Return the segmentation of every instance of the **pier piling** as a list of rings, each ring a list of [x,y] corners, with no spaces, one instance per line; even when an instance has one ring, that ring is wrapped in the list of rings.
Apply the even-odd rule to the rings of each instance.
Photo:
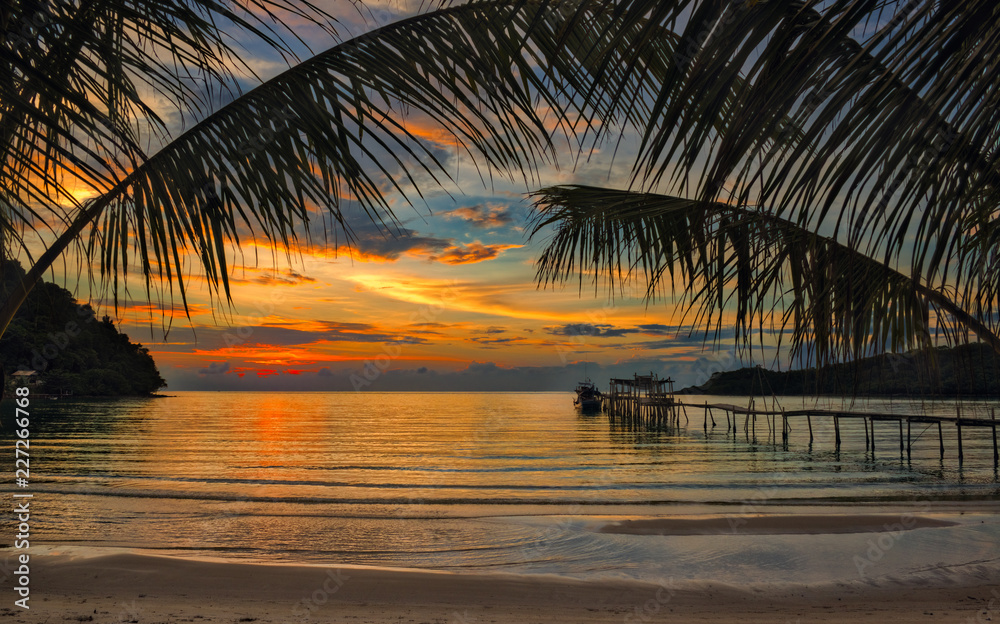
[[[962,423],[961,406],[956,404],[956,423],[958,446],[958,457],[960,466],[963,463],[964,457],[962,435]]]
[[[743,415],[743,430],[747,442],[757,444],[756,429],[756,416],[764,416],[769,435],[768,440],[778,444],[778,416],[781,420],[781,445],[787,449],[791,436],[791,419],[804,416],[807,422],[810,451],[815,441],[813,417],[832,418],[834,431],[835,452],[839,454],[842,441],[841,418],[860,419],[865,429],[865,450],[871,452],[874,459],[876,451],[875,420],[896,421],[898,425],[900,458],[911,458],[914,441],[912,426],[914,422],[937,426],[940,458],[944,460],[945,450],[943,423],[955,423],[959,466],[964,462],[964,428],[969,427],[989,427],[991,431],[994,466],[1000,466],[1000,448],[998,444],[996,410],[991,408],[988,417],[963,415],[959,405],[954,416],[927,414],[904,414],[853,412],[815,408],[792,410],[777,407],[756,409],[753,398],[744,406],[704,403],[689,405],[694,409],[703,409],[702,429],[707,435],[710,422],[713,429],[719,424],[714,417],[715,410],[722,410],[726,420],[726,435],[732,430],[734,440],[738,438],[738,418]],[[648,427],[681,427],[680,418],[683,413],[686,425],[691,423],[686,409],[688,405],[675,399],[672,379],[660,379],[652,373],[646,376],[635,375],[632,379],[611,379],[610,391],[603,396],[603,406],[610,420],[627,425],[631,428]]]
[[[995,408],[991,408],[991,421],[993,421],[992,430],[993,455],[994,461],[994,465],[997,466],[1000,461],[1000,454],[998,454],[997,434],[995,420],[996,422],[995,413]]]
[[[958,448],[958,455],[959,463],[960,465],[964,462],[964,457],[962,435],[962,429],[961,420],[956,423],[957,430]]]

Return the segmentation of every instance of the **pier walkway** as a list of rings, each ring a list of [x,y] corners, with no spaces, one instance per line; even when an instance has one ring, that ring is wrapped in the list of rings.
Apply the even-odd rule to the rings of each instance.
[[[959,405],[954,416],[919,414],[902,414],[820,409],[757,409],[752,405],[745,407],[729,404],[697,404],[678,401],[673,390],[673,380],[659,378],[651,373],[650,375],[611,379],[609,392],[603,396],[603,408],[611,421],[637,427],[660,427],[679,426],[682,416],[686,424],[690,423],[688,408],[703,411],[703,428],[707,431],[718,426],[715,413],[721,412],[725,416],[726,432],[737,436],[741,427],[747,439],[756,438],[757,417],[762,417],[769,433],[777,441],[779,425],[782,443],[787,445],[792,421],[803,418],[808,429],[810,445],[814,442],[813,419],[830,419],[833,423],[835,447],[839,450],[841,443],[841,420],[862,420],[865,429],[866,451],[875,452],[875,423],[895,423],[898,431],[900,453],[910,455],[914,441],[911,425],[922,424],[937,426],[940,456],[945,457],[944,425],[953,426],[957,429],[957,454],[960,464],[964,459],[963,428],[991,428],[994,466],[1000,464],[998,448],[996,409],[991,409],[989,418],[963,416]]]
[[[777,410],[758,409],[727,404],[687,404],[675,403],[685,414],[688,407],[704,410],[704,428],[708,428],[710,422],[715,427],[714,411],[721,411],[725,414],[728,432],[738,433],[738,417],[743,415],[743,430],[748,435],[755,434],[756,418],[763,415],[771,434],[777,437],[777,418],[781,419],[782,442],[787,443],[791,419],[804,418],[808,427],[810,444],[814,441],[812,418],[827,418],[833,420],[836,446],[841,444],[840,419],[862,419],[865,428],[866,450],[875,451],[875,422],[895,422],[898,426],[900,451],[911,454],[913,441],[912,428],[913,423],[937,425],[940,455],[944,458],[945,450],[943,428],[945,424],[956,427],[958,457],[960,462],[964,459],[963,438],[963,427],[991,428],[994,464],[1000,462],[997,440],[997,424],[995,409],[991,409],[990,419],[962,416],[959,405],[954,416],[918,414],[895,414],[823,409]]]

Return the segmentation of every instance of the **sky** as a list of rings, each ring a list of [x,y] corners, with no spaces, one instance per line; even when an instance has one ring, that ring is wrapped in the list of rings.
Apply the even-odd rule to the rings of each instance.
[[[530,183],[494,177],[484,182],[476,165],[443,135],[430,129],[422,134],[452,170],[453,183],[427,194],[424,202],[410,207],[392,197],[400,226],[388,232],[359,212],[346,214],[354,239],[350,245],[325,245],[319,240],[277,253],[264,243],[244,239],[231,263],[232,304],[225,305],[210,297],[206,281],[195,271],[190,275],[187,312],[178,300],[147,301],[140,287],[121,297],[116,308],[107,296],[68,276],[57,274],[78,297],[116,319],[121,331],[148,347],[171,390],[296,390],[379,391],[420,390],[527,391],[570,390],[587,376],[604,387],[608,378],[652,373],[674,379],[680,387],[703,383],[713,372],[745,366],[728,343],[707,350],[703,336],[681,326],[682,314],[671,302],[646,302],[642,290],[611,295],[589,283],[539,288],[534,274],[549,233],[528,239],[534,209],[526,193],[546,185],[580,183],[627,187],[632,144],[626,136],[612,159],[613,145],[601,147],[577,163],[567,151],[559,164],[544,165]],[[373,3],[364,18],[344,5],[327,5],[342,32],[361,32],[408,14],[402,5]],[[282,71],[282,63],[251,48],[245,60],[264,78]],[[333,43],[326,34],[304,27],[296,31],[318,50]],[[417,129],[428,120],[402,115]]]
[[[300,248],[290,259],[280,256],[275,260],[267,247],[244,249],[231,275],[234,302],[231,308],[211,304],[203,280],[196,279],[187,319],[182,306],[129,300],[117,312],[121,330],[147,345],[171,389],[266,390],[571,390],[576,382],[588,376],[604,386],[607,378],[653,372],[687,385],[705,381],[712,372],[737,365],[732,352],[703,352],[703,337],[678,326],[680,314],[666,302],[648,304],[637,291],[614,295],[575,283],[540,289],[535,280],[535,262],[545,246],[545,239],[526,240],[531,207],[520,193],[470,194],[434,197],[431,210],[400,210],[403,226],[393,235],[358,217],[351,248],[325,249],[317,245]],[[170,324],[165,340],[161,327]]]

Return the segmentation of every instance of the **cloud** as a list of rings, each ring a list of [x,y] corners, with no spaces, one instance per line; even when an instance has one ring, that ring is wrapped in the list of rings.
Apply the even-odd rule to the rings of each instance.
[[[605,324],[571,323],[558,326],[550,326],[543,329],[551,335],[574,337],[578,336],[597,337],[619,337],[638,332],[636,328],[615,328],[611,325]]]
[[[340,278],[353,283],[360,292],[373,292],[395,300],[422,305],[442,306],[451,311],[461,311],[492,316],[550,322],[571,322],[580,319],[584,315],[571,306],[578,306],[576,294],[569,294],[562,297],[537,290],[532,282],[492,280],[448,280],[437,278],[432,279],[411,271],[394,274],[373,271],[368,273],[346,272]],[[560,302],[553,308],[553,300]]]
[[[291,346],[304,345],[324,341],[379,342],[394,340],[397,336],[376,331],[372,325],[357,323],[340,323],[332,321],[316,321],[305,325],[303,329],[273,325],[261,325],[242,328],[246,342],[260,345]]]
[[[417,322],[405,325],[406,331],[414,334],[436,336],[444,336],[444,332],[438,330],[457,329],[461,328],[464,324],[456,323],[447,324],[436,322]]]
[[[135,300],[118,301],[115,311],[115,302],[111,299],[93,299],[90,303],[99,308],[96,312],[99,318],[104,312],[121,320],[128,320],[137,323],[159,322],[166,319],[184,319],[188,316],[208,315],[213,313],[211,306],[192,302],[187,302],[187,310],[186,312],[183,303],[159,302],[154,301],[146,302]]]
[[[505,250],[522,247],[522,245],[506,244],[491,244],[485,245],[477,241],[464,245],[455,245],[436,255],[430,256],[431,260],[453,265],[478,263],[495,258]]]
[[[443,238],[430,235],[421,235],[417,231],[403,227],[397,227],[387,232],[381,227],[372,223],[352,227],[350,245],[345,253],[354,260],[368,262],[395,262],[404,257],[421,258],[452,265],[475,263],[493,259],[507,249],[518,248],[523,245],[509,244],[484,244],[478,241],[465,244],[459,243],[453,238]]]
[[[678,326],[659,324],[643,324],[632,327],[617,328],[608,324],[570,323],[559,326],[550,326],[543,329],[553,335],[573,337],[582,336],[598,338],[613,337],[622,337],[634,334],[652,336],[674,336],[684,329]]]
[[[425,340],[414,335],[391,333],[369,324],[357,323],[343,323],[335,321],[315,321],[306,325],[307,329],[301,329],[282,327],[257,327],[253,336],[254,341],[266,344],[289,346],[325,342],[390,343],[395,344],[424,344]]]
[[[428,115],[414,111],[398,120],[408,133],[417,138],[428,143],[426,147],[430,149],[437,147],[439,151],[438,158],[442,162],[450,156],[451,152],[459,143],[454,134],[446,128],[437,120]]]
[[[469,340],[478,344],[485,348],[497,348],[500,346],[524,341],[524,337],[508,337],[504,338],[480,336],[469,337]]]
[[[641,333],[648,335],[671,335],[676,334],[683,329],[675,325],[653,324],[642,324],[637,326],[641,331]]]
[[[261,272],[257,269],[250,267],[246,267],[243,271],[252,272],[260,272],[260,274],[250,277],[230,277],[230,282],[236,284],[256,284],[273,286],[276,285],[288,285],[290,286],[309,283],[317,283],[316,279],[299,273],[292,270],[286,270],[282,272]]]
[[[309,360],[308,354],[310,349],[324,345],[349,343],[366,344],[378,343],[415,345],[428,343],[427,339],[421,336],[437,333],[432,331],[409,328],[400,329],[383,327],[367,323],[345,322],[329,320],[302,320],[298,321],[284,321],[228,328],[200,326],[196,331],[189,328],[174,330],[172,343],[158,345],[157,351],[186,352],[198,354],[204,357],[237,357],[241,353],[245,357],[252,357],[257,361],[261,357]]]
[[[647,341],[628,345],[634,348],[638,348],[646,350],[655,350],[676,348],[684,344],[688,344],[687,340],[683,342],[673,339],[663,339],[665,340]]]
[[[453,239],[449,239],[419,235],[416,231],[403,227],[399,227],[387,232],[380,226],[373,223],[369,223],[359,226],[351,226],[351,247],[348,253],[354,260],[390,262],[396,261],[405,255],[427,256],[442,252],[455,245]]]
[[[230,371],[230,362],[221,362],[223,363],[215,362],[211,362],[207,368],[198,369],[198,374],[203,375],[212,375],[225,374]]]
[[[465,206],[443,213],[444,217],[450,219],[460,219],[474,227],[481,228],[500,228],[511,224],[515,221],[513,211],[508,207],[495,204],[479,204],[472,206]]]

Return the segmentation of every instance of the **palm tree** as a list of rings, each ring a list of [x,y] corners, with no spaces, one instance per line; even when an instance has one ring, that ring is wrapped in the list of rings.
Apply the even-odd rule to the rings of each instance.
[[[71,245],[87,272],[92,270],[118,302],[131,274],[139,273],[147,298],[179,296],[185,307],[190,256],[205,271],[213,296],[229,301],[228,265],[235,248],[249,237],[270,242],[275,249],[291,249],[317,219],[333,225],[332,235],[351,237],[343,206],[358,206],[389,231],[397,223],[387,194],[396,192],[408,202],[449,180],[449,171],[432,147],[408,128],[404,113],[414,110],[439,121],[458,146],[480,162],[484,179],[495,174],[531,176],[538,163],[553,158],[552,124],[572,135],[576,107],[552,82],[583,92],[589,87],[577,70],[576,50],[590,50],[594,33],[574,27],[569,16],[546,1],[527,3],[480,0],[431,10],[343,41],[301,62],[289,17],[318,26],[335,37],[334,20],[310,2],[210,0],[65,0],[48,3],[24,0],[0,8],[6,54],[0,84],[0,130],[5,148],[0,205],[0,259],[29,254],[31,236],[49,241],[19,286],[0,306],[0,336],[35,283]],[[248,46],[264,46],[287,60],[289,69],[243,93],[238,74],[254,74],[242,59]],[[177,115],[189,126],[175,132]]]
[[[1000,44],[1000,5],[988,0],[950,3],[927,0],[781,0],[726,2],[699,0],[636,0],[621,7],[622,23],[639,15],[645,21],[641,38],[673,50],[663,80],[652,80],[641,49],[621,61],[613,76],[596,79],[607,108],[625,112],[640,137],[631,179],[616,189],[561,185],[536,192],[539,211],[533,236],[556,229],[538,267],[540,285],[577,278],[615,286],[632,280],[645,286],[649,297],[678,290],[685,321],[704,330],[707,340],[718,341],[729,328],[741,348],[768,333],[790,345],[792,355],[820,364],[929,345],[935,331],[952,343],[974,336],[1000,353],[1000,319],[995,308],[1000,287],[1000,188],[998,184],[1000,74],[992,65]]]

